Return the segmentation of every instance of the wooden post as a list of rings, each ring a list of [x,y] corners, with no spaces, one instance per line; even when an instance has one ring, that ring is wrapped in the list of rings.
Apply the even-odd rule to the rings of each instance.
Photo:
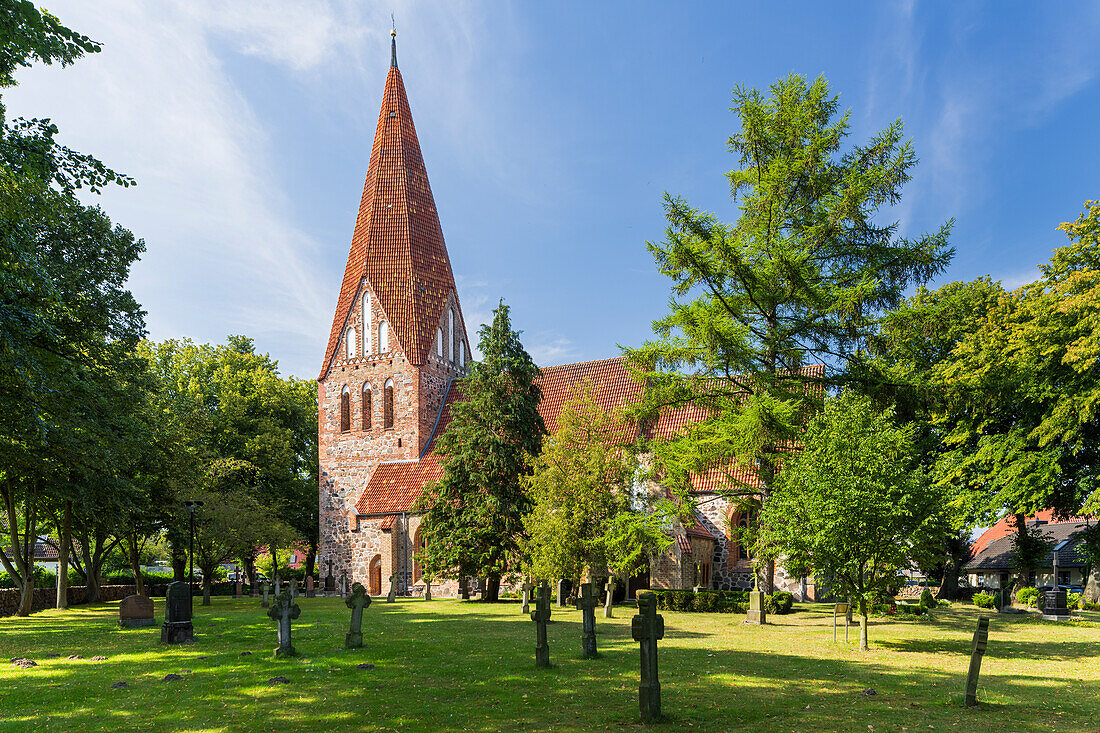
[[[967,678],[964,703],[966,707],[973,707],[978,704],[976,692],[982,658],[987,648],[989,617],[979,617],[973,639],[970,665]]]

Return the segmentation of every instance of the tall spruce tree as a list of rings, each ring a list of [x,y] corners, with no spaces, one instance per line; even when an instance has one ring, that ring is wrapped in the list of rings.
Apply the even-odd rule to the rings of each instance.
[[[538,408],[542,393],[536,382],[540,372],[511,326],[508,307],[501,301],[494,313],[493,324],[481,326],[479,348],[483,356],[458,385],[463,398],[452,406],[452,418],[436,450],[444,459],[444,475],[438,483],[427,486],[416,510],[426,512],[420,529],[426,546],[418,557],[427,574],[437,577],[485,576],[488,580],[484,600],[497,601],[501,576],[519,555],[524,530],[522,520],[531,504],[522,481],[531,472],[530,459],[539,454],[546,429]]]
[[[900,119],[872,137],[867,144],[841,151],[849,132],[849,113],[838,115],[838,103],[823,77],[810,82],[794,74],[773,84],[768,95],[741,86],[734,90],[733,110],[741,119],[741,129],[728,140],[739,166],[728,174],[731,194],[741,213],[734,224],[724,224],[714,215],[696,210],[681,198],[665,194],[665,208],[669,224],[664,242],[648,244],[660,272],[673,280],[670,313],[654,324],[657,339],[627,353],[645,377],[646,391],[638,413],[651,416],[666,405],[695,404],[710,416],[654,450],[667,484],[686,492],[690,473],[740,464],[758,467],[759,486],[740,484],[731,472],[724,491],[742,499],[755,495],[766,502],[775,479],[778,459],[805,420],[809,400],[821,390],[810,383],[841,379],[846,362],[857,352],[881,312],[898,304],[909,284],[925,281],[943,270],[953,254],[947,243],[951,223],[912,239],[899,236],[897,223],[880,223],[880,208],[897,203],[917,161],[910,142],[903,139]],[[766,589],[771,590],[774,566],[770,560],[761,571]],[[824,362],[826,370],[804,370],[804,366]]]

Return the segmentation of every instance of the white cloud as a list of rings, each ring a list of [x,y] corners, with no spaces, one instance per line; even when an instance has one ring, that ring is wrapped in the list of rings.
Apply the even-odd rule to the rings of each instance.
[[[537,365],[544,367],[573,362],[578,359],[579,353],[574,344],[568,339],[550,334],[536,334],[535,338],[526,348]]]

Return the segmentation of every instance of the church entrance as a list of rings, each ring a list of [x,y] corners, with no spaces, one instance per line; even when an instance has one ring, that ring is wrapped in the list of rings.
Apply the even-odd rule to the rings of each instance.
[[[381,555],[376,555],[371,561],[369,569],[369,594],[373,596],[377,596],[381,595],[382,582],[381,567]]]

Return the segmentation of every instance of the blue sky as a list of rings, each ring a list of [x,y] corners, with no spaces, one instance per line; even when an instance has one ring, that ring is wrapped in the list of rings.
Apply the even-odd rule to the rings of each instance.
[[[131,288],[147,310],[150,337],[221,341],[230,333],[246,333],[297,377],[317,376],[367,167],[388,60],[390,12],[398,19],[398,55],[470,331],[503,296],[530,351],[542,365],[609,356],[646,339],[667,302],[668,282],[657,275],[644,243],[663,236],[662,193],[669,190],[731,221],[735,216],[723,174],[735,164],[725,145],[737,122],[728,109],[735,84],[764,87],[785,74],[825,75],[852,117],[852,140],[860,142],[900,116],[921,161],[892,216],[908,235],[926,231],[954,216],[956,259],[942,282],[990,274],[1011,287],[1034,278],[1035,266],[1065,241],[1056,224],[1075,218],[1087,198],[1100,198],[1100,5],[1081,3],[714,3],[286,2],[55,0],[47,6],[68,25],[106,44],[103,52],[67,69],[32,68],[6,96],[10,115],[53,117],[68,144],[138,178],[137,188],[107,192],[100,202],[115,220],[145,239],[148,251],[132,273]]]

